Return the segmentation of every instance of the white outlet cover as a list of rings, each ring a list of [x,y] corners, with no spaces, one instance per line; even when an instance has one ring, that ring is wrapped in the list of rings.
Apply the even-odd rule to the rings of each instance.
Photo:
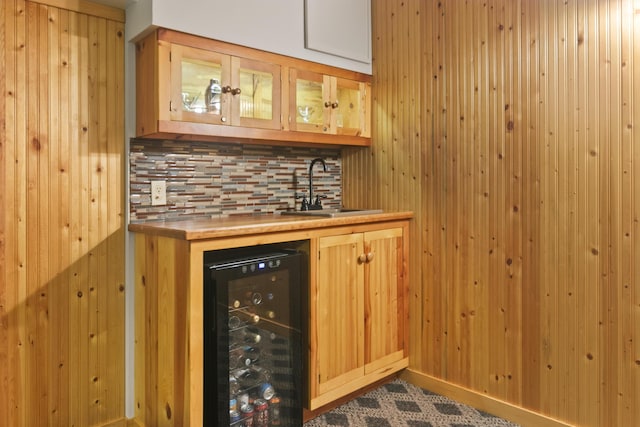
[[[166,181],[151,181],[151,202],[152,206],[166,205]]]

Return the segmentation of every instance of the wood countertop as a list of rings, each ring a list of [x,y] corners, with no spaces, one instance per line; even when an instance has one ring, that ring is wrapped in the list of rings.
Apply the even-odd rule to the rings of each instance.
[[[409,219],[413,217],[413,213],[409,211],[401,212],[387,212],[376,214],[353,215],[340,217],[314,217],[274,214],[238,216],[219,218],[208,218],[188,220],[174,220],[152,221],[129,224],[128,230],[132,232],[168,237],[190,241],[255,234],[305,230],[321,228]]]

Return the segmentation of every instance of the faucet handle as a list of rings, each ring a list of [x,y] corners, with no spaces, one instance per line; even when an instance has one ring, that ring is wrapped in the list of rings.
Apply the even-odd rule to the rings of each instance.
[[[322,209],[322,204],[321,199],[325,199],[329,196],[325,195],[316,195],[315,201],[313,203],[316,209]]]
[[[295,198],[298,199],[302,199],[301,206],[300,210],[303,211],[309,210],[309,203],[307,200],[306,196],[304,194],[302,195],[296,195]]]

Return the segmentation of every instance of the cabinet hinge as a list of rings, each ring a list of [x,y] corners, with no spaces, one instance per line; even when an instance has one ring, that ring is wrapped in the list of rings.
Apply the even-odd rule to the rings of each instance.
[[[172,102],[170,99],[169,104],[169,110],[171,113],[172,109]]]
[[[169,60],[171,63],[172,59],[172,53],[170,50],[169,55]]]

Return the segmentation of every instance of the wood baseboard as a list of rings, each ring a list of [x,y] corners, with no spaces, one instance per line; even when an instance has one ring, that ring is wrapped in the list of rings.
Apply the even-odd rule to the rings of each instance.
[[[126,418],[118,418],[120,419],[113,420],[105,424],[100,424],[100,427],[138,427],[140,426],[133,425],[132,426],[131,421]]]
[[[486,395],[473,390],[462,387],[410,369],[406,369],[400,374],[400,378],[412,384],[468,405],[491,414],[513,422],[523,426],[548,427],[573,427],[573,425],[549,417],[495,398]]]
[[[143,423],[136,419],[132,418],[133,419],[128,419],[127,422],[126,427],[145,427],[144,423]]]

